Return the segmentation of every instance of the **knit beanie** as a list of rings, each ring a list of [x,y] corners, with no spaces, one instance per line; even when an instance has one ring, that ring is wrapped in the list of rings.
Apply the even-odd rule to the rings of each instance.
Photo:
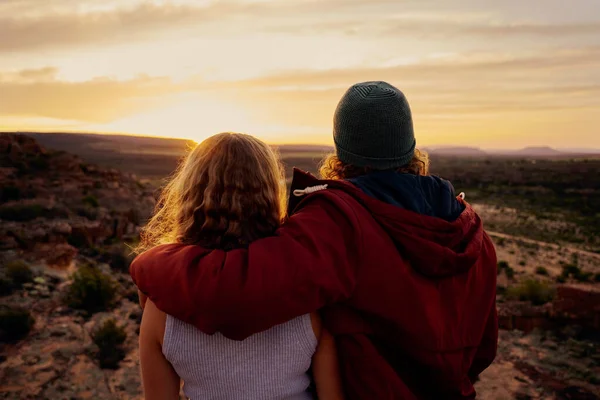
[[[344,163],[362,167],[368,167],[380,170],[397,168],[409,163],[413,156],[416,144],[410,108],[406,98],[400,90],[385,82],[364,82],[353,85],[344,95],[337,106],[334,117],[334,129],[333,133],[337,156]]]

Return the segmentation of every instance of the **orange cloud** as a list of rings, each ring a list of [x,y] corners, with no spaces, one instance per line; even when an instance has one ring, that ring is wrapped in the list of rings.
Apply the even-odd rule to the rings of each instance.
[[[15,117],[38,117],[95,122],[106,122],[151,107],[164,100],[163,96],[181,91],[181,87],[166,78],[139,77],[125,81],[120,81],[107,78],[99,78],[82,82],[68,82],[55,80],[56,70],[50,67],[37,70],[27,70],[0,74],[0,115]]]
[[[118,3],[119,7],[101,11],[78,12],[71,6],[56,9],[57,5],[73,4],[68,1],[58,1],[4,0],[4,4],[0,4],[0,51],[23,51],[49,47],[82,46],[91,44],[131,42],[165,36],[183,29],[190,29],[196,34],[215,36],[225,33],[255,32],[259,31],[298,34],[310,33],[317,34],[331,33],[335,34],[358,35],[365,37],[405,38],[407,34],[414,38],[443,38],[449,35],[461,35],[470,39],[481,39],[519,37],[530,35],[552,38],[582,35],[590,36],[600,34],[600,21],[561,24],[518,22],[491,22],[483,17],[477,18],[467,18],[468,14],[456,12],[451,15],[432,6],[426,13],[411,13],[417,6],[390,0],[372,0],[368,2],[353,0],[337,0],[300,2],[288,1],[284,2],[270,1],[257,2],[237,1],[216,1],[200,7],[193,2],[178,4],[166,3],[137,2],[128,7]],[[370,18],[363,18],[366,9],[378,16],[376,25]],[[333,13],[337,16],[333,19],[323,17]]]

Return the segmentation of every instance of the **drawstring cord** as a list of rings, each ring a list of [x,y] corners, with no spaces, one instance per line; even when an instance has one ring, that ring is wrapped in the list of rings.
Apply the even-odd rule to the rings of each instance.
[[[299,197],[316,192],[322,190],[326,189],[328,185],[324,184],[325,185],[318,185],[310,187],[306,187],[305,189],[297,189],[293,191],[293,195],[297,197]],[[458,196],[460,198],[464,200],[466,196],[464,192],[460,192]]]
[[[324,184],[325,185],[320,185],[309,187],[304,188],[306,189],[297,189],[293,191],[293,195],[297,197],[301,197],[301,196],[309,194],[322,190],[326,189],[328,185]]]

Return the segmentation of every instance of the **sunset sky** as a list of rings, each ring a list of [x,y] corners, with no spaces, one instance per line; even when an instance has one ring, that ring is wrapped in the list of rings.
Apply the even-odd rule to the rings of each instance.
[[[0,0],[0,130],[85,131],[123,133],[201,139],[223,130],[252,133],[272,143],[331,143],[332,116],[338,99],[353,82],[385,79],[405,92],[412,107],[419,145],[470,145],[488,148],[511,148],[546,145],[557,147],[600,147],[600,0],[237,0],[215,1],[193,0]]]

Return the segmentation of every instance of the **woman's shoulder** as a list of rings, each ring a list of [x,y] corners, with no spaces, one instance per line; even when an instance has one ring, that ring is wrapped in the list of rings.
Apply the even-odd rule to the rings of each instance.
[[[145,304],[143,311],[141,331],[143,330],[145,334],[150,336],[156,340],[162,346],[166,323],[167,315],[162,311],[149,299],[148,299]]]

